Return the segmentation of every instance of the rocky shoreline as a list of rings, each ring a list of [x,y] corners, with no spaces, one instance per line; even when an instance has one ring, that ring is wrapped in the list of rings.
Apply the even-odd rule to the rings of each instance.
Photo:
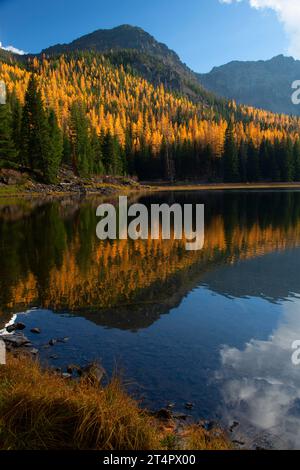
[[[224,428],[220,423],[214,420],[201,419],[197,420],[190,414],[194,408],[194,404],[188,402],[184,404],[185,412],[177,412],[175,403],[169,403],[163,408],[156,410],[143,410],[150,416],[157,421],[162,428],[172,430],[172,433],[180,439],[188,427],[195,426],[214,436],[226,435],[232,448],[239,450],[249,449],[254,450],[269,450],[274,449],[271,436],[267,438],[261,438],[245,434],[245,430],[242,430],[239,421],[234,421]],[[34,341],[34,336],[31,340],[25,335],[26,325],[18,321],[15,315],[10,322],[0,331],[0,365],[6,365],[8,357],[22,358],[29,363],[32,361],[39,363],[39,355],[43,349],[54,350],[53,354],[49,355],[49,358],[55,360],[59,358],[55,353],[55,345],[63,345],[70,341],[70,337],[53,338],[47,339],[45,343],[37,347]],[[93,362],[84,365],[72,364],[65,365],[61,367],[51,366],[41,366],[44,370],[50,372],[54,377],[58,377],[69,383],[79,383],[81,379],[87,380],[92,385],[96,387],[106,387],[110,380],[105,370],[100,363]],[[31,335],[39,336],[43,332],[38,326],[30,328]]]
[[[227,430],[218,431],[222,429],[217,422],[209,420],[202,420],[195,422],[194,418],[187,413],[194,408],[193,403],[185,403],[186,413],[177,412],[173,403],[167,404],[165,408],[153,411],[148,411],[149,415],[159,422],[161,426],[168,429],[172,429],[172,432],[179,436],[184,433],[185,427],[197,425],[202,428],[205,432],[214,433],[224,432],[229,435],[233,435],[233,430],[239,425],[236,422]],[[24,323],[10,321],[0,333],[0,352],[2,351],[2,357],[0,353],[0,365],[6,364],[6,354],[15,357],[26,357],[30,360],[38,361],[40,351],[34,344],[24,333],[26,326]],[[73,364],[68,365],[63,368],[59,367],[47,367],[52,373],[66,380],[73,380],[77,381],[81,379],[87,380],[95,386],[102,386],[103,382],[107,382],[107,377],[106,372],[100,363],[91,363],[84,366]],[[68,337],[62,338],[52,338],[39,349],[49,349],[59,343],[63,344],[69,341]],[[236,440],[232,437],[231,444],[238,448],[243,448],[244,443]],[[35,327],[30,329],[30,333],[38,336],[41,332],[40,328]],[[55,353],[50,358],[56,359]]]
[[[121,191],[137,191],[141,189],[140,184],[135,179],[127,177],[99,176],[85,178],[76,176],[73,171],[67,168],[60,169],[56,184],[46,184],[41,181],[37,175],[32,175],[27,172],[22,172],[14,170],[0,170],[0,196],[45,195],[73,195],[77,194],[81,195],[96,194],[104,196],[108,196],[119,193]]]

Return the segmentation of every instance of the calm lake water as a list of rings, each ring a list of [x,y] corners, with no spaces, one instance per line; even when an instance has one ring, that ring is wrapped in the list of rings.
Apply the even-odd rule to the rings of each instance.
[[[187,401],[194,403],[194,410],[187,412],[195,417],[221,421],[227,427],[237,420],[235,438],[244,441],[247,446],[273,446],[279,448],[300,448],[300,367],[292,364],[292,342],[300,339],[300,191],[233,191],[229,192],[213,192],[167,193],[138,197],[134,200],[147,205],[154,203],[205,203],[205,245],[202,251],[187,252],[182,241],[173,240],[100,242],[96,236],[96,208],[102,200],[24,201],[0,200],[0,328],[14,316],[27,325],[26,334],[40,350],[41,359],[51,365],[63,368],[70,364],[83,365],[94,360],[100,360],[110,376],[116,369],[122,373],[129,390],[147,407],[158,409],[173,401],[177,412],[184,412]],[[70,337],[67,343],[44,348],[51,338]],[[28,331],[33,327],[41,327],[42,334],[36,337]]]

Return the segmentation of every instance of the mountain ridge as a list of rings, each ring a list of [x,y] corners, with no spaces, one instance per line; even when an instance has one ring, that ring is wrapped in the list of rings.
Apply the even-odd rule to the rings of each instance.
[[[300,61],[282,54],[268,60],[250,61],[232,61],[219,67],[215,67],[209,72],[205,74],[196,74],[200,82],[207,90],[218,95],[229,99],[233,99],[238,103],[252,106],[268,110],[276,113],[300,115],[300,107],[293,104],[291,99],[293,91],[292,86],[293,81],[300,79]]]
[[[250,61],[235,60],[223,65],[214,67],[209,73],[196,73],[187,66],[173,50],[163,43],[159,42],[150,34],[139,27],[126,24],[109,29],[99,29],[84,35],[68,43],[58,44],[42,50],[39,54],[29,54],[20,56],[0,49],[0,60],[22,63],[26,62],[29,58],[45,56],[51,58],[64,54],[74,56],[81,53],[102,54],[114,65],[122,66],[131,73],[138,74],[156,86],[162,83],[167,90],[174,91],[186,96],[194,101],[200,101],[210,106],[216,104],[221,106],[229,100],[234,100],[239,104],[247,105],[281,114],[300,115],[300,107],[293,104],[291,98],[293,91],[291,86],[294,81],[300,79],[300,61],[281,54],[268,60]]]
[[[69,43],[57,44],[42,50],[41,54],[54,54],[73,51],[94,50],[98,52],[107,52],[112,49],[116,49],[120,50],[125,49],[137,49],[143,51],[151,51],[154,53],[163,53],[173,57],[176,60],[180,60],[176,52],[172,50],[165,44],[156,40],[152,35],[141,28],[137,26],[133,26],[128,24],[124,24],[110,29],[98,29],[92,32],[79,37]]]
[[[186,95],[191,99],[202,100],[205,94],[204,100],[213,101],[215,98],[205,91],[199,81],[196,75],[180,58],[176,52],[171,49],[165,44],[156,40],[151,34],[136,26],[132,26],[128,24],[124,24],[110,29],[99,29],[91,33],[82,36],[69,43],[62,44],[58,44],[42,50],[39,56],[52,57],[63,54],[75,54],[81,52],[90,52],[103,54],[116,65],[122,65],[131,69],[156,85],[163,83],[167,90],[177,91]]]

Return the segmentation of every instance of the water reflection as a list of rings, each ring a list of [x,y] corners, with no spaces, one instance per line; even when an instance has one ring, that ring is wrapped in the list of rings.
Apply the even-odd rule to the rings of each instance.
[[[136,199],[143,204],[158,203],[205,204],[205,243],[203,251],[186,252],[184,240],[129,241],[100,242],[96,236],[96,210],[99,200],[28,201],[0,203],[0,328],[15,312],[30,311],[19,319],[26,323],[29,336],[40,349],[42,358],[51,362],[52,352],[42,348],[52,337],[71,336],[68,345],[56,345],[57,365],[101,359],[106,369],[112,372],[116,359],[120,361],[126,375],[142,389],[146,404],[156,408],[174,400],[178,411],[184,411],[184,402],[195,402],[194,416],[225,420],[230,425],[234,419],[240,422],[239,433],[247,432],[250,444],[262,438],[262,446],[270,443],[276,447],[300,447],[300,381],[300,369],[291,363],[293,339],[300,340],[300,276],[300,192],[270,192],[173,193],[155,194]],[[30,327],[41,327],[42,335],[30,337]]]
[[[222,415],[230,422],[237,419],[248,436],[251,429],[252,440],[266,439],[278,448],[300,448],[300,368],[292,364],[292,342],[300,339],[300,300],[293,299],[293,302],[288,302],[283,305],[283,314],[277,327],[267,341],[253,339],[247,343],[243,349],[239,349],[228,346],[223,347],[221,353],[221,360],[222,366],[217,375],[218,380],[222,383],[221,387],[224,401]]]
[[[248,259],[247,262],[236,262],[232,270],[232,265],[223,267],[223,270],[214,270],[213,272],[206,274],[203,280],[209,287],[213,291],[233,298],[260,297],[271,302],[279,302],[286,299],[296,297],[300,291],[300,278],[299,274],[300,260],[300,249],[296,248],[292,249],[288,248],[285,250],[266,254],[253,259]]]
[[[281,251],[300,245],[300,192],[244,192],[238,193],[188,193],[156,195],[140,198],[140,202],[147,205],[151,203],[204,203],[206,208],[205,223],[205,245],[203,250],[198,252],[186,252],[183,241],[174,240],[101,242],[97,239],[95,231],[96,223],[95,209],[99,201],[68,201],[42,204],[37,202],[0,206],[0,259],[0,308],[3,319],[10,313],[35,306],[60,311],[65,310],[82,313],[98,323],[108,326],[133,329],[146,328],[164,313],[180,303],[181,299],[201,282],[202,275],[218,265],[229,265],[243,259],[257,258],[267,253]],[[243,284],[236,282],[235,289],[243,291],[243,295],[251,295],[249,282]],[[226,291],[227,287],[221,283],[221,288]],[[295,282],[295,276],[291,276],[291,282]]]

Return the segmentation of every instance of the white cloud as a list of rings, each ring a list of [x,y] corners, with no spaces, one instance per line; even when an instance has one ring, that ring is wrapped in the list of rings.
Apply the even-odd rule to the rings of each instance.
[[[258,10],[263,9],[270,9],[275,11],[279,20],[283,25],[290,41],[288,52],[290,54],[296,58],[300,59],[300,4],[299,0],[245,0],[249,2],[250,6]],[[218,0],[224,4],[231,4],[236,2],[240,2],[243,0]]]
[[[12,52],[19,55],[23,55],[27,53],[26,52],[17,48],[14,48],[16,47],[10,45],[5,47],[1,45],[3,44],[0,41],[0,49],[2,49],[7,51]]]
[[[276,329],[267,341],[252,340],[241,350],[228,346],[224,346],[221,351],[221,360],[222,368],[217,372],[217,377],[222,383],[222,393],[226,407],[222,413],[231,424],[234,419],[240,423],[241,431],[246,433],[255,440],[257,435],[274,443],[281,448],[300,448],[300,367],[292,364],[293,342],[300,339],[300,319],[299,315],[300,299],[292,299],[283,306],[284,313]]]

